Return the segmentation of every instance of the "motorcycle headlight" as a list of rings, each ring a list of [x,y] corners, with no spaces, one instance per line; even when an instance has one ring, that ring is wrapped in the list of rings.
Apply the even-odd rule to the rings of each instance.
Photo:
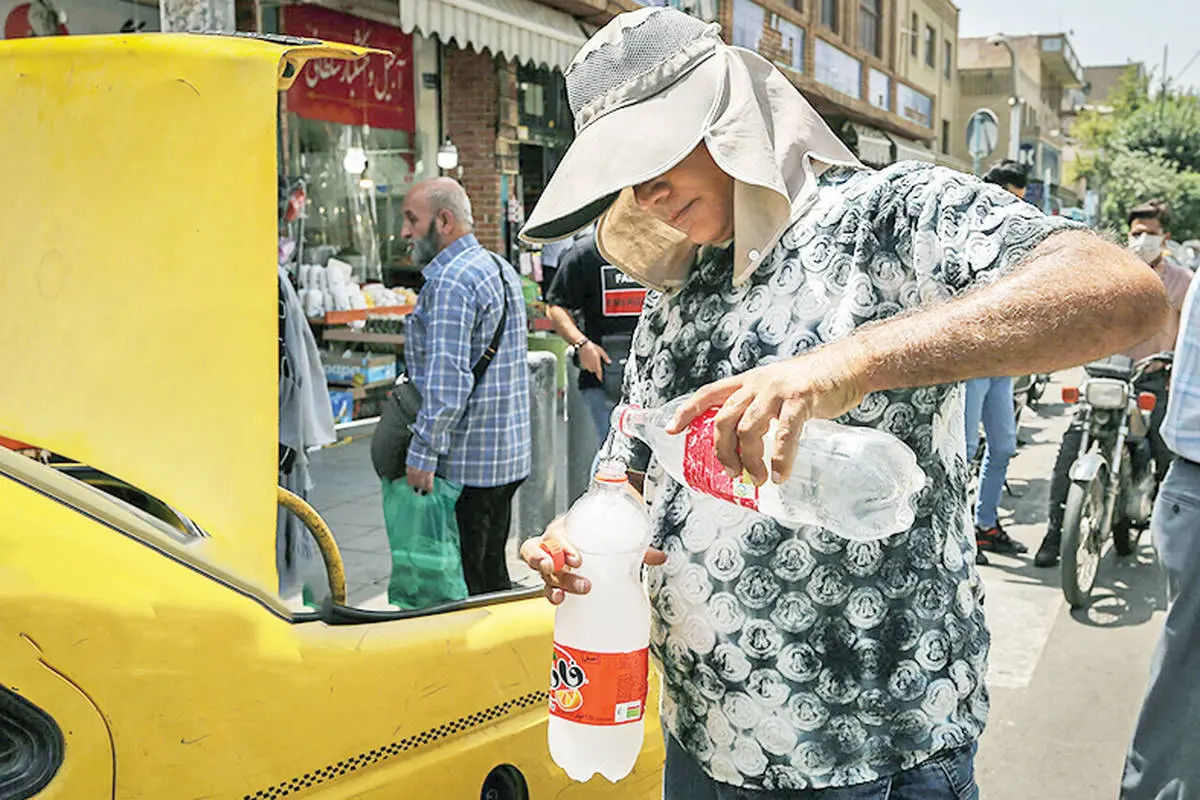
[[[1091,379],[1085,386],[1085,401],[1094,408],[1109,409],[1121,409],[1127,407],[1129,387],[1125,382],[1113,379]]]

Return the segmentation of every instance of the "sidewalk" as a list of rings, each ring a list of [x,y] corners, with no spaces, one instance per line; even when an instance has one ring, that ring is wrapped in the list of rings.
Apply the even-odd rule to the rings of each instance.
[[[391,559],[382,510],[380,482],[373,470],[370,459],[370,438],[357,439],[310,454],[312,475],[316,486],[307,498],[329,525],[339,546],[346,569],[349,605],[362,607],[385,607]],[[541,584],[517,557],[517,543],[514,536],[509,543],[509,571],[516,585],[535,586]]]

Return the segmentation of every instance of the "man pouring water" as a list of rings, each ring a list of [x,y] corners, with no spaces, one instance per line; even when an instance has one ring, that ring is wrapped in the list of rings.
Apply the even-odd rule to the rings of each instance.
[[[619,16],[584,45],[565,75],[577,136],[522,233],[533,242],[560,239],[597,220],[596,241],[605,259],[650,289],[625,373],[625,401],[653,409],[692,392],[673,421],[677,432],[714,406],[715,456],[727,470],[757,483],[787,480],[806,420],[828,419],[891,433],[911,448],[928,481],[914,501],[911,527],[881,540],[854,543],[818,525],[787,525],[666,481],[652,508],[653,547],[646,556],[652,613],[651,650],[664,675],[663,722],[669,736],[663,788],[665,798],[790,797],[793,790],[817,790],[820,798],[954,798],[975,796],[972,758],[987,717],[986,668],[988,637],[966,503],[962,380],[989,375],[1048,372],[1123,348],[1152,333],[1167,312],[1162,285],[1127,254],[1063,219],[1043,216],[1002,189],[927,163],[900,163],[877,172],[863,168],[781,73],[753,52],[722,44],[715,26],[669,9],[649,8]],[[567,566],[558,572],[539,545],[562,537],[559,523],[521,549],[525,561],[542,573],[551,603],[589,590],[587,562],[564,541]],[[636,483],[651,461],[646,447],[614,430],[607,448],[624,459]],[[773,425],[774,447],[764,453],[763,437]]]

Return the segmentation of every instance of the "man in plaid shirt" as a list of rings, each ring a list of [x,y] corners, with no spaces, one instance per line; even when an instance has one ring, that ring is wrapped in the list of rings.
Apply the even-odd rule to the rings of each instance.
[[[438,178],[416,184],[404,200],[402,236],[412,241],[412,259],[421,269],[425,280],[415,310],[406,321],[405,365],[423,400],[407,456],[407,481],[415,492],[432,492],[434,475],[464,486],[456,507],[466,583],[471,595],[504,590],[510,587],[505,555],[513,495],[531,470],[531,436],[528,379],[525,305],[518,277],[511,266],[482,247],[472,233],[474,224],[469,198],[461,185],[449,178]],[[504,331],[493,360],[476,386],[472,369],[490,343],[505,312]]]

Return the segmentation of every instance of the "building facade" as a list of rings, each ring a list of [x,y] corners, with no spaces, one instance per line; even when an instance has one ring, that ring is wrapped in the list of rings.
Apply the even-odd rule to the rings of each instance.
[[[897,24],[895,28],[895,67],[898,78],[935,100],[934,137],[933,146],[938,163],[966,170],[970,167],[954,153],[953,140],[966,134],[957,127],[958,107],[957,47],[958,39],[959,9],[951,0],[904,0],[897,4]]]
[[[896,0],[723,0],[707,3],[692,2],[693,14],[707,10],[721,25],[723,35],[728,43],[756,51],[775,63],[864,162],[877,167],[905,159],[936,160],[933,146],[938,136],[938,98],[928,89],[898,72],[898,8]]]
[[[1070,99],[1070,92],[1083,86],[1082,69],[1065,33],[1014,37],[1008,39],[1017,58],[1014,66],[1007,48],[986,38],[959,39],[959,98],[957,128],[964,131],[968,119],[977,109],[990,108],[1000,121],[997,149],[984,163],[985,168],[1007,156],[1012,135],[1009,98],[1013,95],[1015,66],[1015,90],[1021,102],[1022,124],[1019,133],[1019,160],[1030,170],[1032,201],[1040,204],[1045,187],[1067,205],[1076,205],[1078,200],[1070,190],[1063,191],[1063,154],[1067,143],[1063,125],[1063,109]],[[964,137],[954,137],[955,152],[965,161],[969,160]]]

